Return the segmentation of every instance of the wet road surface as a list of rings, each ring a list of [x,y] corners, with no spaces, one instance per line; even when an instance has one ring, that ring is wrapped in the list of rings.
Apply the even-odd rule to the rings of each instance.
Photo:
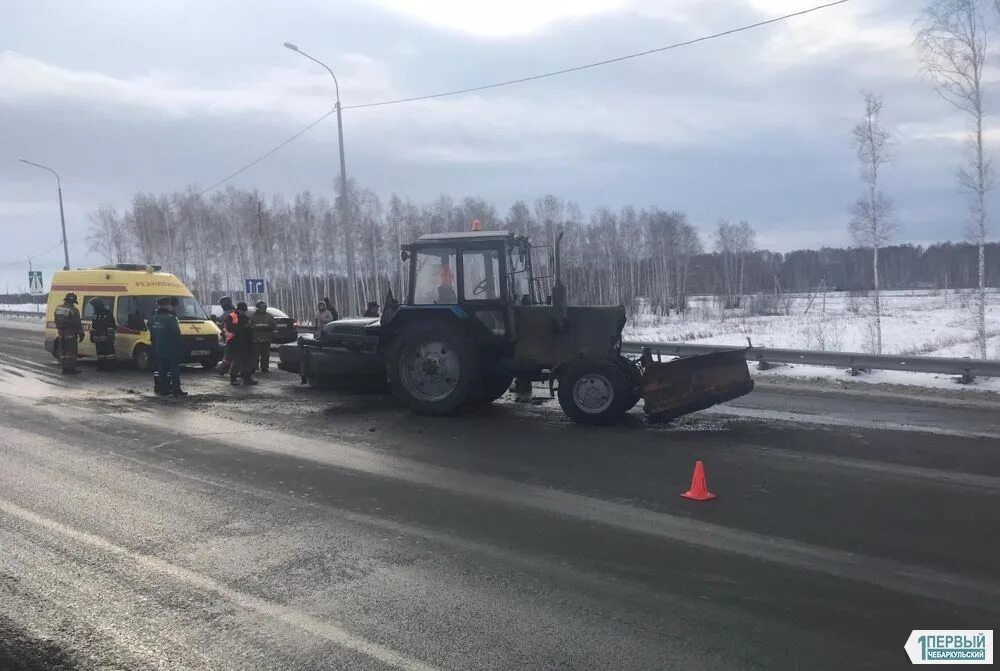
[[[992,626],[1000,613],[1000,405],[993,400],[917,399],[771,385],[714,412],[697,413],[669,427],[649,427],[635,410],[623,425],[598,430],[571,425],[553,401],[525,407],[505,401],[456,419],[420,418],[395,408],[387,397],[309,390],[288,373],[273,373],[256,388],[233,388],[209,372],[187,370],[188,399],[153,398],[147,377],[131,371],[102,375],[85,363],[80,377],[63,378],[35,334],[0,327],[0,669],[549,669],[908,668],[903,645],[912,628],[971,629]],[[703,459],[716,501],[696,503],[681,498],[696,459]]]

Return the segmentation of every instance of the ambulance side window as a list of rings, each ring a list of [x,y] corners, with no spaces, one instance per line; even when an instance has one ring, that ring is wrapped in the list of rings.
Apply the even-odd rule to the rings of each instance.
[[[94,314],[94,308],[90,303],[91,299],[99,297],[106,307],[112,307],[113,297],[101,296],[102,297],[88,296],[84,296],[83,301],[81,319],[87,321],[93,320]]]
[[[146,326],[139,302],[132,296],[120,296],[118,300],[117,315],[117,320],[119,324],[123,324],[128,328],[135,331],[141,331],[146,330]]]
[[[128,309],[130,298],[131,297],[123,295],[117,297],[116,320],[119,324],[126,325],[128,324]]]

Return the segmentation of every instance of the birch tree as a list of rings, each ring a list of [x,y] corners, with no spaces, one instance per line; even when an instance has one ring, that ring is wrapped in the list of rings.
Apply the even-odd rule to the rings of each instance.
[[[970,233],[978,252],[978,289],[975,314],[977,343],[980,357],[986,359],[986,338],[985,246],[987,231],[986,196],[992,184],[991,163],[984,150],[984,98],[983,75],[989,49],[984,12],[983,0],[933,0],[923,12],[916,40],[923,71],[933,82],[939,95],[952,106],[966,115],[971,127],[969,142],[971,149],[969,162],[959,170],[959,184],[971,197],[972,224]]]
[[[879,262],[879,250],[889,239],[895,227],[892,203],[879,188],[882,168],[890,161],[890,135],[881,122],[883,102],[880,97],[869,91],[862,91],[865,107],[862,119],[853,129],[853,138],[866,190],[853,206],[850,231],[858,246],[872,248],[874,350],[874,354],[883,354]]]
[[[126,233],[125,223],[111,204],[104,204],[88,216],[91,223],[90,234],[88,238],[89,251],[100,254],[109,264],[127,263],[130,248],[129,239]]]
[[[748,222],[742,221],[737,225],[732,224],[727,220],[723,219],[718,222],[714,237],[714,246],[720,257],[726,303],[735,307],[741,303],[744,292],[744,270],[746,258],[756,248],[756,238],[755,231]]]

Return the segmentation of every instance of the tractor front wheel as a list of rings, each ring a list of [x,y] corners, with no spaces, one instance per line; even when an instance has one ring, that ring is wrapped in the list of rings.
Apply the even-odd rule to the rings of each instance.
[[[635,403],[634,383],[620,365],[606,358],[584,357],[568,363],[559,377],[558,397],[560,405],[567,416],[579,423],[593,425],[606,425],[618,421]]]
[[[405,329],[395,337],[388,351],[388,374],[393,393],[398,401],[419,413],[434,415],[448,415],[459,411],[467,402],[473,402],[479,397],[480,375],[479,353],[474,345],[452,326],[416,323]]]

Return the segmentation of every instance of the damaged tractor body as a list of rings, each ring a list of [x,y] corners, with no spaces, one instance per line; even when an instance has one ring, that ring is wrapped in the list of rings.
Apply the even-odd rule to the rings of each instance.
[[[638,362],[621,355],[626,313],[623,306],[570,306],[561,275],[560,233],[556,238],[550,267],[554,270],[549,295],[543,297],[543,278],[534,273],[530,240],[506,231],[426,234],[401,249],[401,259],[408,263],[408,276],[401,302],[388,295],[381,318],[341,320],[327,324],[315,340],[301,339],[294,350],[282,348],[282,366],[298,370],[304,382],[324,387],[351,380],[387,385],[399,402],[422,414],[445,415],[501,397],[516,379],[522,382],[548,382],[563,411],[574,421],[585,424],[614,423],[645,397],[649,417],[661,421],[699,410],[749,392],[752,387],[745,362],[738,355],[698,357],[667,363],[653,363],[651,355]]]

